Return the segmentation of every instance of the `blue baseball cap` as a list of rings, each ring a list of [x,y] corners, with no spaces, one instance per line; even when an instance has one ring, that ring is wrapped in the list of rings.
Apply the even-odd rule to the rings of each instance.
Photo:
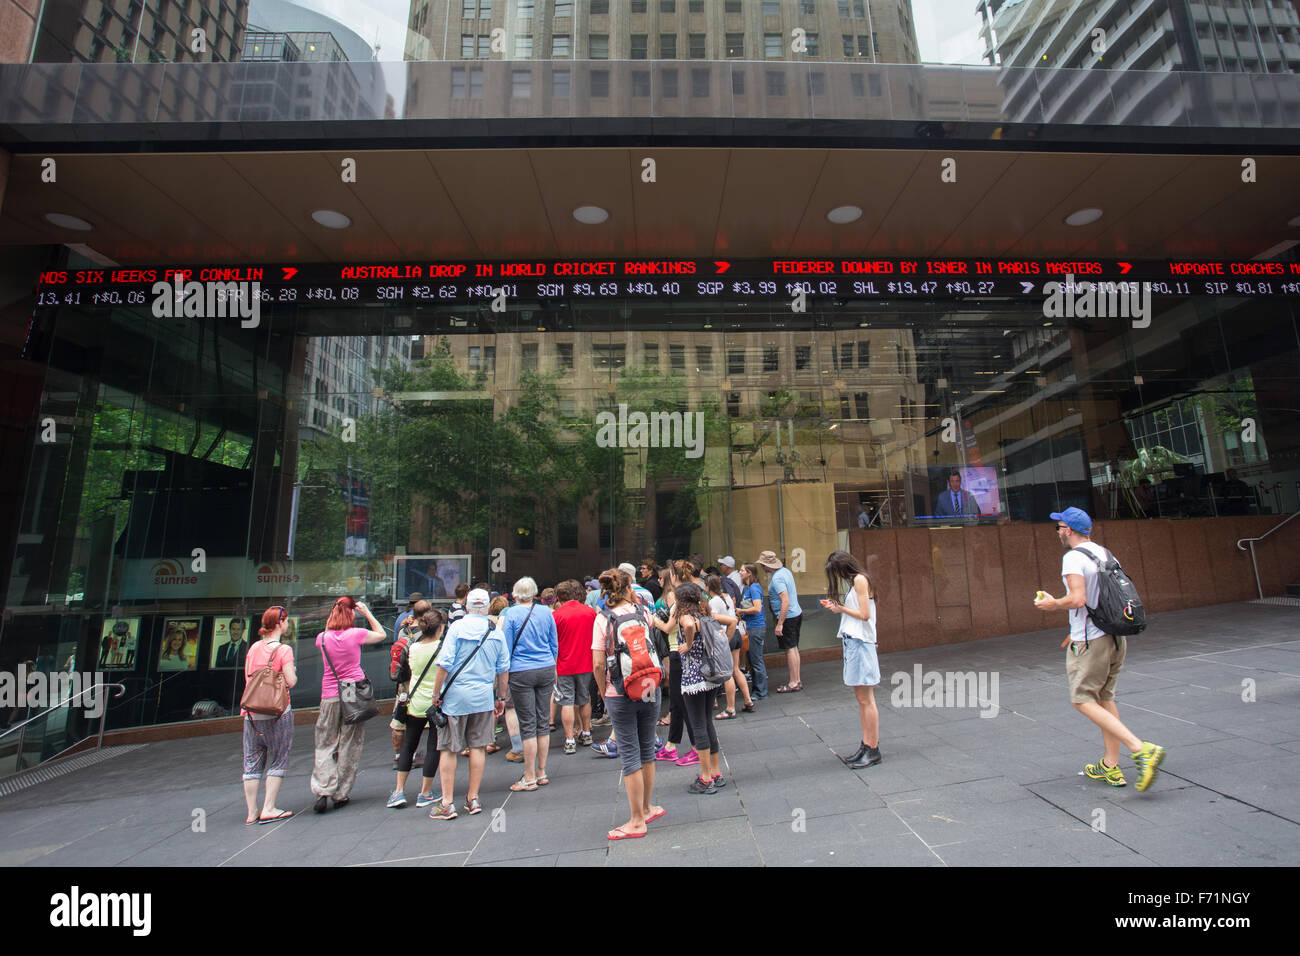
[[[1090,534],[1092,527],[1092,518],[1084,511],[1075,507],[1069,507],[1064,512],[1051,514],[1050,518],[1064,523],[1074,531],[1083,534]]]

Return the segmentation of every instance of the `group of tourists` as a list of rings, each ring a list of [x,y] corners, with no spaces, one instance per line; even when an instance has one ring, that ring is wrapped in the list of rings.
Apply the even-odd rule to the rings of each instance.
[[[561,728],[566,756],[585,746],[601,757],[620,760],[629,807],[628,821],[608,832],[609,840],[638,838],[667,811],[652,802],[658,763],[696,768],[688,792],[711,795],[724,786],[717,724],[753,712],[769,691],[764,655],[769,610],[777,646],[786,653],[788,677],[776,693],[802,692],[799,645],[803,613],[793,575],[771,550],[740,566],[728,555],[706,568],[699,556],[667,563],[624,563],[585,581],[565,580],[541,592],[531,576],[515,581],[509,598],[461,583],[447,612],[413,593],[390,633],[364,604],[347,597],[338,598],[316,643],[325,659],[311,786],[318,814],[349,803],[361,756],[364,722],[344,719],[357,697],[372,693],[360,662],[362,647],[393,637],[390,677],[399,685],[391,727],[396,779],[387,807],[404,808],[408,778],[424,747],[416,805],[438,821],[482,813],[480,788],[487,755],[500,750],[495,740],[503,728],[511,740],[506,760],[523,765],[511,792],[531,792],[547,786],[552,733]],[[1035,603],[1041,610],[1070,609],[1071,635],[1065,642],[1072,703],[1103,731],[1104,755],[1084,769],[1088,777],[1123,787],[1117,748],[1127,744],[1139,769],[1138,790],[1149,788],[1165,749],[1140,740],[1120,722],[1114,703],[1115,683],[1124,658],[1124,638],[1106,633],[1091,620],[1108,551],[1090,542],[1091,518],[1075,507],[1054,515],[1066,554],[1061,577],[1069,593],[1057,600],[1041,592]],[[854,691],[861,727],[857,749],[842,761],[854,770],[882,763],[874,688],[880,681],[876,595],[870,575],[850,552],[837,549],[825,560],[826,592],[819,605],[838,616],[844,683]],[[246,825],[271,823],[294,815],[275,805],[292,744],[293,718],[286,692],[283,714],[243,711]],[[282,641],[288,613],[279,606],[267,609],[245,664],[248,680],[265,668],[290,689],[297,683],[292,647]],[[456,772],[460,755],[469,759],[465,802],[456,807]],[[591,728],[609,722],[609,739],[594,743]],[[266,797],[258,806],[258,782],[266,775]],[[759,569],[770,574],[765,592]]]

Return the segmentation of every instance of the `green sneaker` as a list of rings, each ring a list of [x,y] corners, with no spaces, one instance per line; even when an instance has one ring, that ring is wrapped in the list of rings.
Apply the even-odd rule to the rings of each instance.
[[[1166,749],[1153,743],[1144,741],[1141,750],[1131,754],[1132,758],[1137,766],[1140,774],[1136,787],[1139,792],[1147,790],[1153,781],[1158,771],[1158,767],[1163,761],[1166,755]]]
[[[1088,778],[1096,780],[1103,780],[1113,787],[1126,787],[1126,781],[1119,766],[1109,767],[1104,764],[1104,757],[1096,764],[1087,764],[1084,769],[1084,773]]]

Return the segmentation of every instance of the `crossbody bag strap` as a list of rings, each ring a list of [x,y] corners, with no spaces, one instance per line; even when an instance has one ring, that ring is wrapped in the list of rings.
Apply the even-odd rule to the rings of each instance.
[[[445,700],[447,694],[454,681],[481,649],[486,642],[490,637],[493,629],[490,627],[480,640],[478,644],[468,657],[458,666],[455,672],[451,674],[446,685],[442,688],[441,698]]]
[[[536,607],[536,600],[530,605],[530,609],[515,638],[511,648],[511,657],[513,662],[514,653],[518,643],[521,638],[524,631],[533,611]]]

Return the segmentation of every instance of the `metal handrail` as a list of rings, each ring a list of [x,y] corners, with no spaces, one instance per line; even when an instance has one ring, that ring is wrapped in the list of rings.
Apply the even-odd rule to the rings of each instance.
[[[1257,585],[1257,591],[1259,599],[1263,599],[1262,585],[1260,581],[1255,551],[1255,542],[1263,540],[1291,521],[1300,516],[1300,511],[1296,511],[1260,536],[1240,539],[1236,543],[1237,548],[1242,551],[1249,550],[1251,557],[1253,569]],[[1243,547],[1243,543],[1248,544],[1249,548]]]
[[[25,739],[25,727],[29,724],[48,717],[58,709],[69,705],[74,701],[99,688],[116,688],[113,698],[121,698],[125,693],[125,685],[120,683],[99,682],[66,699],[42,712],[0,732],[0,740],[12,733],[21,731],[17,744],[19,764],[21,764],[22,745]],[[97,736],[96,749],[102,749],[105,727],[105,721],[108,709],[106,705],[100,716]]]

